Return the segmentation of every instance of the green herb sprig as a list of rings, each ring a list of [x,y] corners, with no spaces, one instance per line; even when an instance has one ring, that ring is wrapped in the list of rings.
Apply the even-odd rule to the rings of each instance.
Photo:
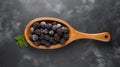
[[[19,36],[15,37],[16,43],[19,47],[27,47],[28,45],[28,44],[25,39],[24,35],[17,35]]]

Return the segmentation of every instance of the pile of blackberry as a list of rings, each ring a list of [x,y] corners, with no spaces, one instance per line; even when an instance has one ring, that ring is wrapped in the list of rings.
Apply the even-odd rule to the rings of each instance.
[[[30,34],[31,33],[29,37],[32,42],[35,42],[33,43],[37,46],[43,45],[47,47],[51,46],[52,45],[58,44],[59,43],[64,44],[69,38],[69,30],[65,25],[58,22],[52,21],[38,21],[40,22],[36,22],[31,26],[30,30]]]

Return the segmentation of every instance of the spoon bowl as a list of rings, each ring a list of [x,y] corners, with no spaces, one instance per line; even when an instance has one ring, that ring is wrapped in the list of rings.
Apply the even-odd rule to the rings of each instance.
[[[31,46],[35,48],[42,49],[55,49],[60,48],[67,45],[73,41],[79,39],[92,39],[101,41],[105,42],[109,42],[111,39],[110,33],[109,32],[105,32],[93,34],[91,34],[80,32],[76,30],[66,22],[62,20],[57,18],[47,17],[41,17],[43,18],[38,18],[34,19],[27,24],[24,31],[24,35],[26,40],[29,44]],[[33,24],[34,23],[38,21],[54,21],[64,24],[67,28],[68,26],[69,32],[69,39],[63,44],[57,43],[59,44],[52,45],[49,47],[47,47],[43,45],[37,46],[29,39],[30,33],[30,28]]]

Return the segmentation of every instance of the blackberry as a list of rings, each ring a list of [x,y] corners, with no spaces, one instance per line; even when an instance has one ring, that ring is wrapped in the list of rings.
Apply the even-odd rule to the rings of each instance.
[[[31,40],[34,41],[38,40],[38,36],[35,34],[31,35],[30,36]]]
[[[47,22],[42,21],[41,23],[40,21],[40,26],[43,28],[45,28],[47,24],[45,23]]]
[[[52,22],[52,25],[56,25],[58,23],[56,22]]]
[[[56,25],[59,29],[62,25],[58,23],[58,24]]]
[[[35,42],[34,42],[36,46],[40,46],[41,42],[39,40]]]
[[[35,22],[33,25],[33,28],[36,29],[36,28],[40,28],[40,26],[39,22]]]
[[[47,29],[45,29],[43,30],[42,31],[43,34],[48,34],[49,32],[49,30]]]
[[[57,28],[57,25],[53,25],[52,28],[52,30],[57,30],[58,26]]]
[[[46,29],[50,29],[48,30],[52,29],[52,24],[48,23],[46,27],[48,28]]]
[[[30,29],[30,33],[33,33],[34,32],[34,28],[32,26]]]
[[[65,39],[63,38],[61,38],[60,41],[61,44],[64,44],[65,43]]]
[[[46,35],[42,34],[39,36],[40,41],[41,40],[45,38],[43,37]]]
[[[55,41],[53,37],[50,37],[49,40],[49,42],[53,43]]]
[[[52,30],[50,30],[49,33],[49,35],[54,35],[54,31]]]
[[[69,39],[69,35],[68,34],[64,34],[63,37],[66,41],[67,40]]]
[[[44,45],[45,45],[45,40],[43,40],[45,39],[41,40],[41,44]]]
[[[41,30],[40,29],[36,29],[34,32],[35,34],[40,35],[41,34]]]
[[[45,35],[44,38],[45,40],[49,40],[50,38],[50,36],[49,35]]]
[[[50,43],[46,41],[45,41],[44,45],[47,47],[50,47]]]
[[[55,34],[54,37],[55,40],[58,41],[59,41],[60,38],[58,34]]]
[[[64,33],[68,33],[68,28],[67,27],[63,27],[61,28]]]
[[[56,31],[59,36],[62,36],[63,34],[63,32],[61,28],[58,28],[60,29],[56,29],[58,30]]]

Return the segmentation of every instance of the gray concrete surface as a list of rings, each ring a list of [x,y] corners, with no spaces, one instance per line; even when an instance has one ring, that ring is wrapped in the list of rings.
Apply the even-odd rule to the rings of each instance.
[[[0,0],[0,67],[120,67],[120,16],[120,0]],[[19,48],[16,44],[15,40],[13,39],[18,35],[23,34],[24,28],[27,23],[31,20],[38,17],[43,17],[45,16],[54,17],[62,19],[66,21],[79,31],[89,33],[97,33],[106,31],[110,32],[112,36],[112,40],[108,43],[92,40],[77,40],[73,42],[69,45],[65,47],[55,50],[40,50],[29,47],[25,48]]]

